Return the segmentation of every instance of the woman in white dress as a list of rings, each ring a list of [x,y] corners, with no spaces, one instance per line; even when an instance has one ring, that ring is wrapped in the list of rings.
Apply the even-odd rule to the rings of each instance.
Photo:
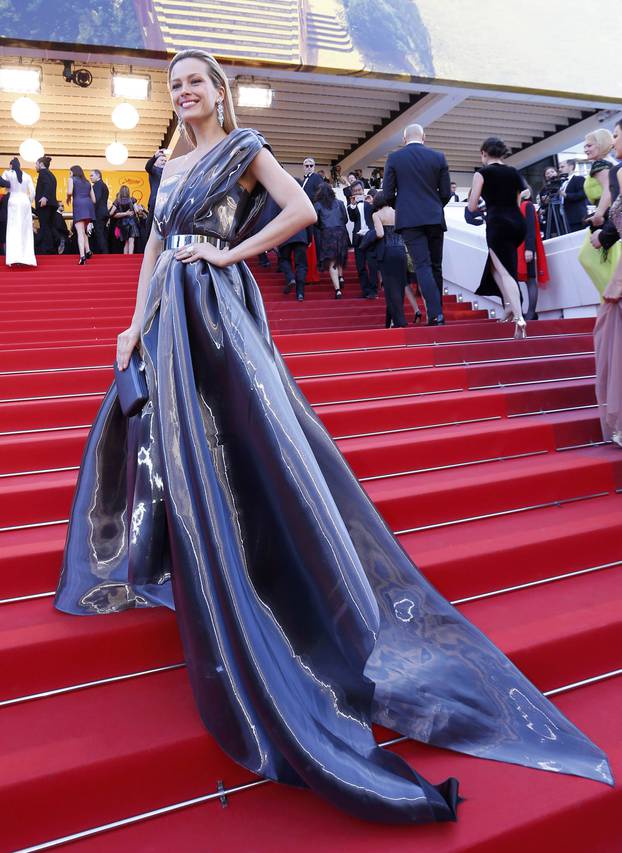
[[[14,158],[10,164],[11,168],[2,174],[2,185],[8,188],[10,192],[7,214],[6,251],[6,263],[9,267],[14,264],[37,266],[34,251],[34,238],[32,220],[32,205],[35,195],[35,190],[33,182],[30,176],[22,171],[18,159]]]

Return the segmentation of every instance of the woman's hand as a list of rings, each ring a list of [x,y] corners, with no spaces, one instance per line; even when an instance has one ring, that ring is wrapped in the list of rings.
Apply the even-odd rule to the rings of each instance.
[[[585,220],[590,223],[594,226],[598,228],[604,224],[604,216],[596,211],[589,217]]]
[[[196,261],[203,260],[216,267],[224,267],[232,262],[228,259],[228,250],[219,249],[211,243],[204,242],[200,243],[192,243],[183,247],[175,253],[175,258],[185,263],[192,263]]]
[[[131,325],[129,328],[119,334],[117,340],[117,350],[116,359],[117,365],[121,370],[125,370],[129,363],[132,352],[137,345],[140,339],[140,326]]]

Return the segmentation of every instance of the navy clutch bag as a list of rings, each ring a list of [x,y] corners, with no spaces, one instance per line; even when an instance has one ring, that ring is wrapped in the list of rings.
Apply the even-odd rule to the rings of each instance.
[[[133,350],[128,367],[124,371],[120,370],[115,362],[114,366],[115,380],[119,403],[123,413],[127,417],[134,416],[141,411],[148,399],[148,391],[145,373],[145,366],[137,349]]]
[[[485,224],[485,218],[484,214],[480,211],[475,212],[471,212],[466,206],[464,212],[465,221],[471,225],[479,226]]]

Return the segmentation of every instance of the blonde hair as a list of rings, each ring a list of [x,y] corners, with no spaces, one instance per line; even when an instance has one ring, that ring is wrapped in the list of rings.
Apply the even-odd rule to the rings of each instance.
[[[598,149],[598,157],[603,157],[607,155],[613,146],[613,135],[607,128],[600,128],[587,134],[584,141],[593,141],[596,145]]]
[[[228,80],[222,68],[213,56],[206,51],[198,48],[184,50],[176,54],[170,62],[168,70],[168,83],[170,88],[172,69],[180,61],[192,58],[200,60],[206,65],[208,77],[214,86],[224,90],[223,104],[224,114],[224,120],[223,129],[227,134],[238,127],[233,102],[233,98]],[[183,125],[183,132],[192,144],[196,146],[196,141],[192,129]]]

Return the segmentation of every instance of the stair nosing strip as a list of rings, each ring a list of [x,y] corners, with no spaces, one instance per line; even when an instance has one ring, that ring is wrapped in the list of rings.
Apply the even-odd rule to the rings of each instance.
[[[548,584],[555,582],[593,573],[611,568],[622,566],[622,560],[570,572],[513,586],[450,601],[453,606],[457,606],[506,594]]]
[[[0,479],[12,477],[18,477],[51,473],[57,473],[69,471],[79,470],[80,466],[76,465],[77,466],[70,466],[46,469],[39,469],[24,471],[14,472],[0,473]]]
[[[42,522],[38,522],[4,527],[0,527],[0,533],[9,532],[13,532],[19,530],[32,529],[52,526],[56,526],[69,523],[69,519],[61,519],[59,520],[53,520]]]
[[[37,693],[0,701],[0,708],[24,703],[54,696],[61,695],[107,684],[121,682],[135,679],[143,676],[157,674],[163,672],[184,668],[186,667],[185,661],[173,664],[125,674],[67,686]]]
[[[461,367],[475,365],[523,363],[529,361],[537,361],[580,356],[594,355],[594,350],[590,351],[549,354],[545,354],[534,356],[520,356],[515,358],[485,359],[468,361],[444,362],[439,364],[435,363],[419,365],[412,365],[401,367],[391,367],[368,370],[345,371],[336,373],[309,374],[296,376],[296,381],[328,378],[342,376],[375,375],[384,373],[391,374],[414,370],[439,369]]]
[[[0,399],[0,404],[12,404],[17,403],[65,399],[73,399],[89,397],[105,397],[106,391],[83,392],[66,394],[45,395],[39,396],[32,396],[20,398],[6,398]]]
[[[77,840],[95,836],[116,829],[140,823],[150,819],[168,814],[210,801],[268,784],[277,784],[268,779],[258,779],[250,782],[229,788],[223,788],[214,792],[154,809],[84,830],[32,846],[14,851],[14,853],[35,853],[64,845]],[[622,674],[622,668],[604,673],[548,691],[542,691],[545,697],[551,697],[616,677]],[[408,736],[401,736],[389,740],[378,742],[378,746],[384,748],[409,740]]]
[[[345,435],[333,436],[334,441],[366,437],[396,434],[431,429],[475,423],[481,423],[505,419],[502,415],[487,416],[489,417],[468,419],[457,421],[439,423],[391,429],[365,433]]]
[[[556,378],[533,380],[527,380],[520,382],[497,383],[489,385],[479,386],[469,386],[467,390],[474,390],[472,391],[495,389],[505,387],[515,387],[517,386],[550,383],[586,379],[595,379],[596,374],[589,374],[587,375],[571,376]]]
[[[432,341],[416,343],[390,344],[378,346],[348,347],[340,349],[295,351],[283,354],[284,358],[291,356],[300,356],[319,355],[342,354],[350,352],[372,352],[397,349],[415,349],[425,347],[440,347],[456,345],[482,344],[481,338],[455,341]],[[558,334],[532,336],[531,340],[543,340],[560,338],[570,336],[564,333],[556,333]],[[511,337],[500,337],[496,338],[485,339],[484,343],[494,343],[515,340]],[[589,335],[589,332],[577,332],[570,335]],[[303,334],[322,334],[322,332],[308,332]]]
[[[28,601],[52,597],[56,594],[55,591],[47,591],[49,592],[36,593],[5,599],[0,599],[0,606],[8,604],[19,603],[24,601]]]
[[[36,434],[67,430],[86,429],[90,429],[93,424],[89,423],[88,424],[68,425],[61,425],[52,427],[40,428],[36,428],[24,430],[17,430],[2,432],[0,432],[0,438],[16,435]]]
[[[481,459],[426,468],[414,469],[396,472],[387,473],[365,477],[358,478],[359,483],[368,482],[383,479],[388,479],[422,473],[466,467],[470,466],[530,457],[548,454],[549,450],[539,450],[525,453]]]
[[[527,512],[534,510],[559,507],[567,504],[574,503],[606,496],[614,492],[605,491],[601,492],[553,501],[522,507],[474,516],[451,520],[397,531],[393,531],[393,535],[397,536],[458,525],[487,519],[504,517]]]
[[[44,374],[54,373],[75,372],[90,370],[111,369],[112,365],[110,364],[106,364],[102,365],[94,365],[71,367],[60,367],[41,369],[24,370],[0,371],[0,376],[22,376]]]

